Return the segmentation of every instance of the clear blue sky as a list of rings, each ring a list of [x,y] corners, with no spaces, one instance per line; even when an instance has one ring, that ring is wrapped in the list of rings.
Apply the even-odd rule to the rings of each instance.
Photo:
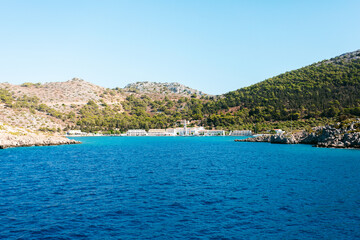
[[[8,82],[12,83],[65,81],[74,77],[80,77],[87,81],[106,87],[123,87],[129,83],[139,81],[178,82],[211,94],[220,94],[259,82],[267,78],[360,48],[360,0],[354,0],[287,0],[262,1],[220,0],[216,1],[208,0],[138,0],[100,0],[96,1],[86,0],[0,0],[0,82]]]

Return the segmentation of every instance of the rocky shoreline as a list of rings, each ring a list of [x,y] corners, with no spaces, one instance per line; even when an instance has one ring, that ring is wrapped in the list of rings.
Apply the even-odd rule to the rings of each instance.
[[[358,131],[360,126],[360,121],[356,121],[351,123],[346,126],[340,127],[340,123],[336,126],[329,126],[319,127],[313,128],[311,132],[303,131],[294,133],[269,135],[267,134],[245,139],[236,139],[235,142],[265,142],[281,144],[309,144],[313,145],[317,147],[334,148],[360,148],[360,132]]]
[[[3,149],[17,147],[42,146],[62,145],[71,144],[80,144],[81,142],[63,137],[59,136],[48,136],[40,134],[30,133],[26,135],[14,135],[10,133],[1,133],[0,136],[0,149]]]

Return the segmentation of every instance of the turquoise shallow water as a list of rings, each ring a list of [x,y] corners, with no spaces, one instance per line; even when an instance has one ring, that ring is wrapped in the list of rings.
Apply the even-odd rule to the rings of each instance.
[[[234,142],[232,137],[89,137],[79,138],[84,144],[76,145],[6,149],[0,151],[0,239],[205,239],[355,239],[360,237],[360,150],[350,150],[314,148],[306,145],[277,145],[265,143],[244,143]]]

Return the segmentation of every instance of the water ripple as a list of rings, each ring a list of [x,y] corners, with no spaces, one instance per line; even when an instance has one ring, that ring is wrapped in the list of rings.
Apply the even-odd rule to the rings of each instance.
[[[360,197],[358,193],[360,186],[360,151],[313,148],[309,146],[236,143],[230,138],[82,138],[83,145],[9,149],[0,151],[0,239],[7,239],[360,239]]]

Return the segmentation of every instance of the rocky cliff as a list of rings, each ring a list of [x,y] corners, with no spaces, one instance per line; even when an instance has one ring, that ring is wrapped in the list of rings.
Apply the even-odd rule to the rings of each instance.
[[[150,82],[144,81],[146,82],[138,82],[126,85],[124,89],[126,91],[138,91],[141,93],[153,93],[170,94],[174,94],[181,95],[185,96],[194,94],[199,95],[207,95],[200,91],[175,82],[169,83],[164,83]]]

